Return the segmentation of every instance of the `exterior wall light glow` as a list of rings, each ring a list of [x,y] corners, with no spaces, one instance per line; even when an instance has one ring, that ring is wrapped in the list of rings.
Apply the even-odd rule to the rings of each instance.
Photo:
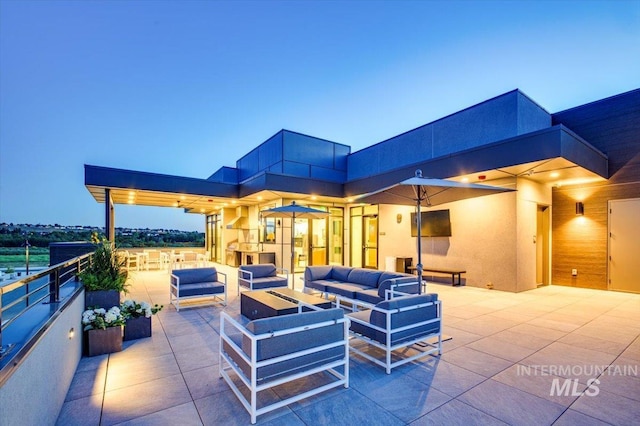
[[[68,337],[71,341],[75,335],[75,330],[73,327],[69,330],[68,335]]]
[[[576,202],[575,209],[576,215],[580,215],[580,216],[584,215],[584,206],[583,202]]]

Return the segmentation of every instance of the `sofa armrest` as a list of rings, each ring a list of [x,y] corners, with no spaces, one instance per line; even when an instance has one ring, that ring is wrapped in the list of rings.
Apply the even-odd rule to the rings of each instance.
[[[288,269],[280,268],[276,268],[276,273],[282,274],[286,276],[287,280],[288,280],[289,275],[289,271]]]
[[[170,284],[172,288],[176,289],[176,295],[180,285],[180,277],[177,276],[173,274],[171,274],[170,277]]]

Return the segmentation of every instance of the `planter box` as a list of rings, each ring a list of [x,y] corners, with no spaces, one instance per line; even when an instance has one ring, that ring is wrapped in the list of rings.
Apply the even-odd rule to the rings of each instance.
[[[122,326],[117,326],[115,327],[109,327],[104,330],[98,329],[88,330],[86,333],[86,353],[89,357],[94,356],[122,351]]]
[[[115,306],[119,307],[120,303],[120,293],[115,290],[87,291],[85,289],[85,309],[97,307],[107,309],[107,310]]]
[[[126,341],[138,339],[143,338],[151,337],[152,333],[151,324],[151,317],[147,318],[143,316],[144,317],[133,318],[127,319],[125,324],[124,333],[124,340]]]

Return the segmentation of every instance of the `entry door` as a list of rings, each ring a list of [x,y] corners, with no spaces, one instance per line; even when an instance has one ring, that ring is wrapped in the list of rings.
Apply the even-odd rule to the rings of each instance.
[[[628,199],[626,200],[615,200],[609,201],[609,289],[613,290],[640,293],[640,261],[640,228],[637,223],[640,216],[640,199]]]
[[[378,215],[372,215],[370,216],[363,216],[363,233],[364,231],[363,240],[363,259],[364,267],[367,268],[378,269]]]
[[[327,219],[315,219],[311,221],[311,239],[310,244],[311,256],[311,265],[327,265]]]

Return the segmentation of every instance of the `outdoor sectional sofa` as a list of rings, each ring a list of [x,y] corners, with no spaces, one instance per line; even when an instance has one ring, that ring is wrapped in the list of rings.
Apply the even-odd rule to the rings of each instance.
[[[305,269],[304,280],[305,289],[312,289],[322,292],[325,296],[332,295],[358,303],[369,304],[375,304],[392,298],[399,293],[410,294],[419,294],[419,286],[416,276],[402,273],[375,270],[371,269],[349,267],[334,265],[326,266],[309,266]]]

